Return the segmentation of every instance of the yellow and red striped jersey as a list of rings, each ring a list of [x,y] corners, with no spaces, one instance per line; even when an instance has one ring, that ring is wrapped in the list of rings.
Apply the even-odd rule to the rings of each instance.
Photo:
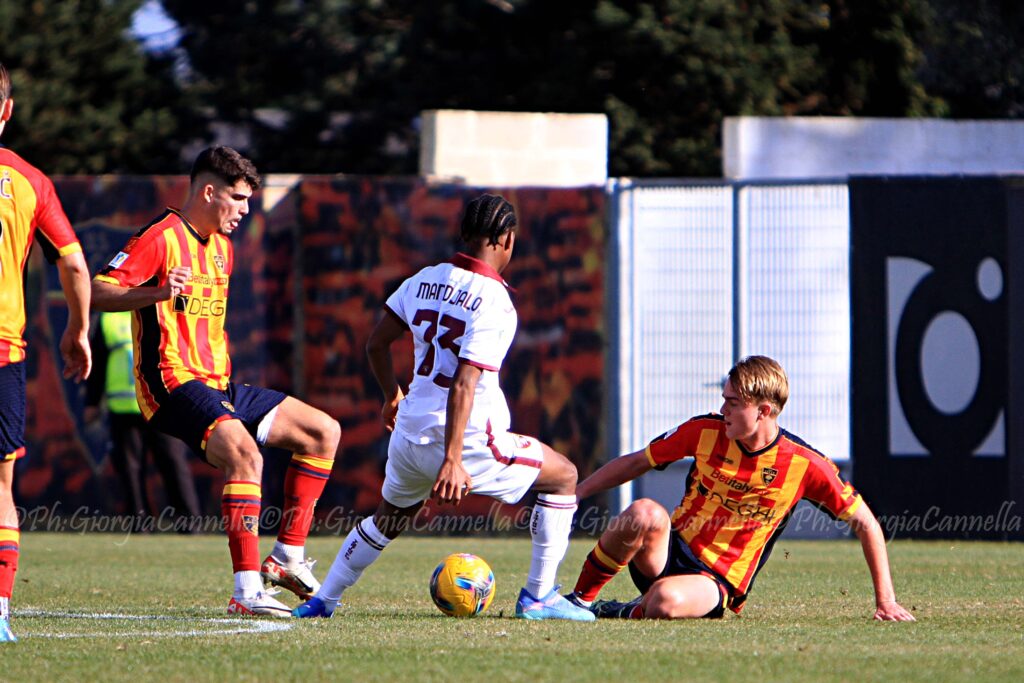
[[[724,419],[719,415],[707,415],[694,418],[650,442],[645,451],[651,465],[657,468],[687,457],[695,459],[687,479],[683,499],[672,515],[673,526],[697,557],[735,589],[728,606],[739,613],[757,573],[766,561],[792,510],[801,499],[806,499],[836,518],[848,521],[862,502],[860,495],[840,476],[838,468],[832,461],[793,435],[781,429],[773,442],[757,452],[748,452],[741,444],[726,437]]]
[[[196,380],[219,390],[227,389],[231,369],[225,320],[230,275],[233,264],[232,246],[227,237],[218,233],[202,238],[181,213],[169,208],[164,214],[138,232],[114,258],[94,279],[124,287],[165,285],[171,268],[188,265],[192,272],[190,280],[178,296],[133,311],[133,334],[137,399],[146,419],[150,419],[170,392],[186,382]]]
[[[9,149],[0,148],[0,366],[24,360],[26,344],[23,337],[26,321],[24,297],[24,271],[33,241],[37,235],[46,257],[51,263],[65,255],[81,251],[81,246],[62,208],[52,183],[48,177]]]

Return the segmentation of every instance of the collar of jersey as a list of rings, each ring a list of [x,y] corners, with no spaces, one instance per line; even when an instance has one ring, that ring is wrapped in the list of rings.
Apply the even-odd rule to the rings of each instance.
[[[210,238],[210,235],[205,238],[199,235],[198,233],[185,216],[178,210],[172,207],[167,207],[168,211],[172,212],[180,218],[185,226],[201,244],[207,244]]]
[[[782,435],[782,429],[778,428],[775,438],[767,445],[755,451],[748,451],[738,440],[734,441],[744,456],[755,457],[759,456],[776,447]]]
[[[472,257],[466,254],[459,252],[449,261],[453,265],[463,269],[495,280],[507,287],[509,286],[495,269],[483,261]]]

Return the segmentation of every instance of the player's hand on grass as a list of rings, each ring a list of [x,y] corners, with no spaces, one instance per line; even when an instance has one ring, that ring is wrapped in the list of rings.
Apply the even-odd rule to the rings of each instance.
[[[460,462],[450,461],[446,459],[442,465],[432,490],[432,497],[442,504],[451,503],[457,506],[465,495],[469,493],[471,486],[471,478],[465,470]]]
[[[161,300],[165,300],[173,298],[182,292],[191,277],[191,268],[187,266],[174,266],[168,273],[167,280],[161,290]]]
[[[916,621],[915,617],[907,610],[894,600],[880,603],[876,608],[874,616],[874,620],[885,621]]]

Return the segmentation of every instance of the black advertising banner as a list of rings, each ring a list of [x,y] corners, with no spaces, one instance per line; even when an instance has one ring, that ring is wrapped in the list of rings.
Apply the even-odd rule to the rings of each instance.
[[[1019,424],[1020,369],[1020,331],[1021,271],[1024,266],[1024,239],[1011,233],[1024,231],[1024,185],[1018,180],[988,177],[864,177],[850,180],[852,260],[853,440],[854,482],[892,537],[1024,539],[1021,527],[1024,510],[1024,460]]]

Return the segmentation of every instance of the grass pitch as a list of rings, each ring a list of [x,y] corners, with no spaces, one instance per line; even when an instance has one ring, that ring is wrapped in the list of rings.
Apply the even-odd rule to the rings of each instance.
[[[867,570],[857,542],[779,542],[740,618],[730,614],[721,621],[660,622],[607,620],[592,624],[522,622],[510,617],[530,559],[528,538],[400,538],[346,595],[343,610],[330,620],[239,619],[225,615],[231,584],[226,540],[221,537],[78,535],[32,533],[22,536],[22,560],[14,595],[12,627],[21,642],[0,646],[0,680],[181,681],[557,681],[902,681],[1024,681],[1024,544],[898,541],[889,546],[897,593],[919,621],[911,624],[872,623],[873,601]],[[432,568],[447,554],[462,551],[482,555],[496,572],[497,594],[488,613],[476,619],[445,618],[431,603],[426,589]],[[309,554],[320,559],[316,574],[322,577],[340,545],[340,537],[310,539]],[[593,541],[575,540],[559,574],[570,585]],[[612,582],[601,597],[632,598],[636,593],[625,574]]]

